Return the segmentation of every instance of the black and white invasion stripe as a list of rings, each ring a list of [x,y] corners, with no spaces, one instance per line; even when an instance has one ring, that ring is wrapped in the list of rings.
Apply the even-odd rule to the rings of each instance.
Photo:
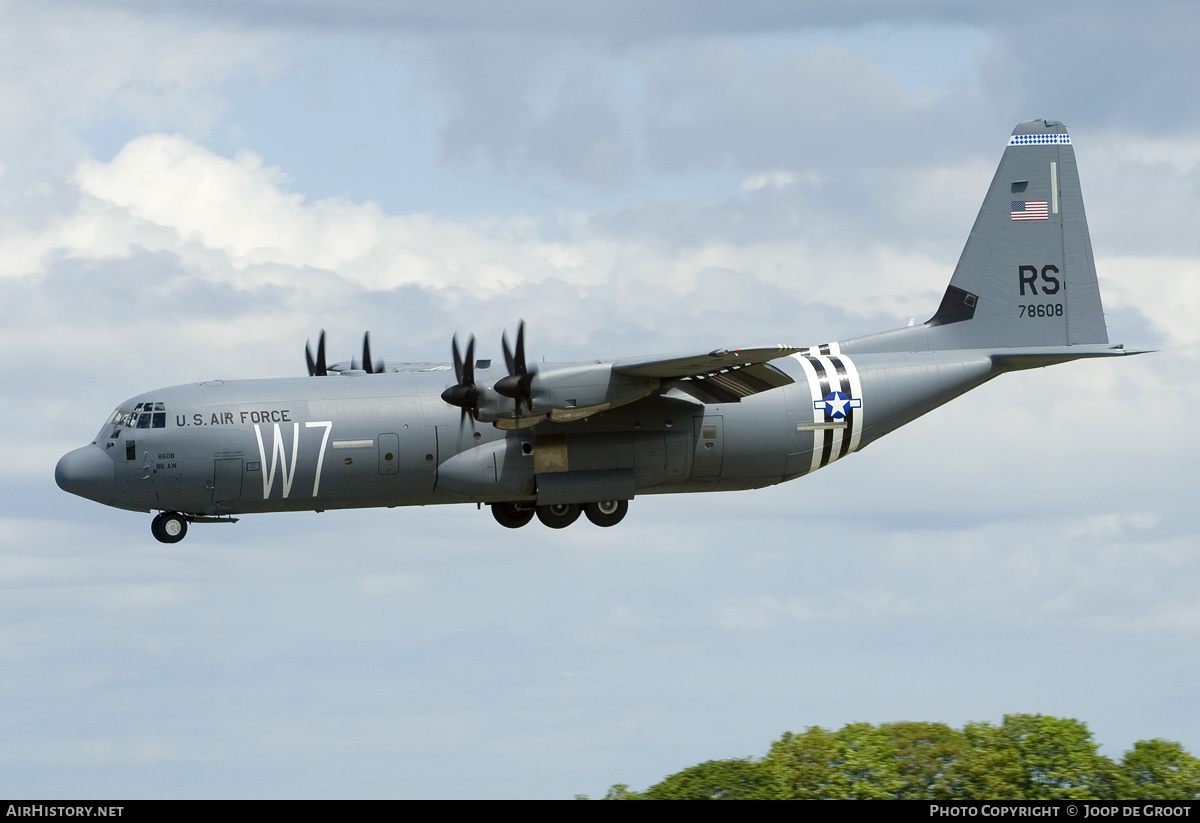
[[[862,390],[858,371],[850,357],[841,353],[837,342],[809,348],[792,356],[799,362],[805,372],[813,402],[822,401],[832,391],[839,391],[853,399],[862,399]],[[827,428],[815,432],[810,472],[819,469],[855,450],[859,447],[863,425],[863,408],[855,409],[847,408],[843,428]],[[824,409],[813,406],[813,422],[817,424],[837,423]]]

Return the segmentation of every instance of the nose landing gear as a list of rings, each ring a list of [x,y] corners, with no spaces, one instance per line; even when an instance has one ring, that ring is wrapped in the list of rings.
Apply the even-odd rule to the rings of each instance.
[[[151,530],[154,537],[162,543],[171,544],[179,542],[186,536],[189,520],[180,514],[172,512],[162,512],[153,518],[151,525]]]

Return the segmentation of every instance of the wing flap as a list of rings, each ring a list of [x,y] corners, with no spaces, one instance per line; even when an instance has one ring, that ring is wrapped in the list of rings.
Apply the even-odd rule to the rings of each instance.
[[[790,377],[770,364],[761,363],[737,367],[713,374],[692,376],[684,379],[706,385],[714,385],[738,399],[754,394],[788,385],[794,382]]]
[[[768,347],[729,350],[721,349],[704,354],[669,355],[622,359],[614,362],[612,368],[614,373],[635,377],[647,377],[668,380],[710,375],[730,370],[761,364],[799,352],[801,349],[783,345]]]
[[[783,345],[771,347],[713,351],[706,354],[678,355],[623,359],[615,362],[612,368],[614,374],[630,377],[658,379],[705,403],[724,403],[739,402],[742,398],[793,383],[793,379],[777,368],[770,365],[769,361],[794,354],[801,349]]]

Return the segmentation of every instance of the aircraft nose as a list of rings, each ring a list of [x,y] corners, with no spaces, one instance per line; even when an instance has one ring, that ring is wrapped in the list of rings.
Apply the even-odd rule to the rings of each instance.
[[[55,479],[60,488],[70,493],[107,505],[112,502],[114,491],[114,479],[115,469],[113,461],[103,450],[93,444],[74,450],[63,456],[56,466]]]

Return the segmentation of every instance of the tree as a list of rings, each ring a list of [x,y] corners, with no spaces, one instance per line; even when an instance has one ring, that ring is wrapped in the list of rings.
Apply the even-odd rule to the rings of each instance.
[[[1121,768],[1129,790],[1124,796],[1133,799],[1190,800],[1200,799],[1200,760],[1187,753],[1179,743],[1158,739],[1138,741],[1122,760]]]
[[[787,799],[788,795],[778,772],[768,761],[745,758],[732,760],[708,761],[683,770],[650,787],[640,797],[651,800],[697,800],[701,799],[722,800]]]
[[[766,759],[777,771],[784,782],[787,797],[798,799],[848,799],[848,782],[837,766],[842,754],[842,744],[833,734],[823,728],[812,726],[800,734],[785,732],[781,739],[772,744]]]
[[[1016,714],[1006,716],[999,728],[986,723],[968,723],[963,731],[971,747],[948,772],[948,789],[952,796],[966,798],[1061,799],[1108,799],[1118,797],[1122,783],[1120,771],[1110,759],[1098,754],[1086,725],[1077,720],[1038,715]]]
[[[969,747],[967,737],[961,732],[941,723],[919,722],[894,722],[880,725],[880,731],[890,738],[896,754],[896,771],[903,784],[895,797],[899,799],[947,799],[951,797],[947,774],[953,765],[964,757]]]
[[[1200,799],[1200,761],[1186,752],[1180,744],[1162,740],[1139,741],[1118,765],[1100,753],[1085,723],[1035,714],[1007,714],[999,727],[986,722],[967,723],[960,732],[941,723],[903,722],[882,724],[850,723],[835,733],[813,725],[800,734],[786,732],[762,758],[710,761],[679,771],[639,795],[621,783],[610,788],[607,799],[1070,799]]]
[[[870,724],[859,723],[846,725],[836,735],[819,727],[810,727],[802,734],[787,733],[773,744],[766,758],[780,773],[787,787],[789,796],[795,799],[885,799],[893,797],[905,786],[896,769],[896,750],[888,735]]]

